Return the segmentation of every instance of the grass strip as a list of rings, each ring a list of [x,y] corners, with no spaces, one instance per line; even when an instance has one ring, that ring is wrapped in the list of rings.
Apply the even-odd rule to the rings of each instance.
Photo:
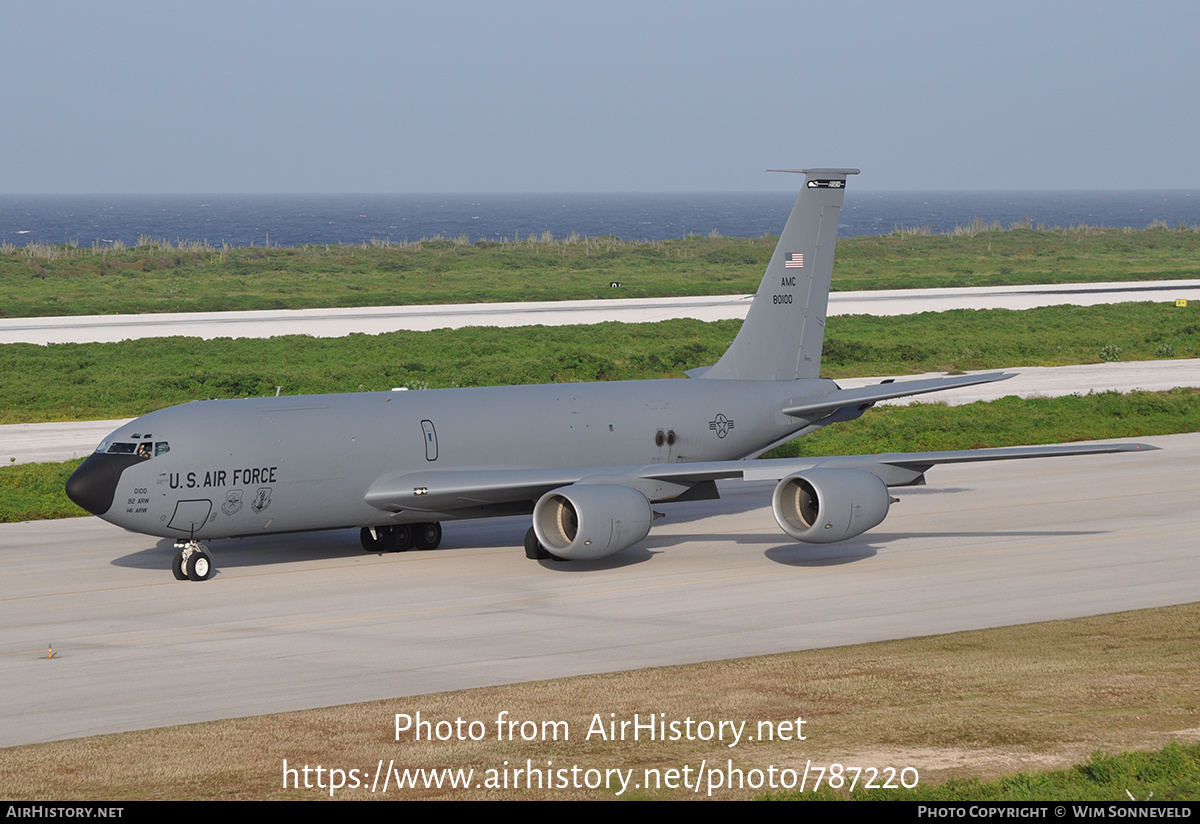
[[[685,370],[716,362],[740,327],[739,321],[674,320],[659,323],[507,328],[486,327],[326,338],[217,339],[209,341],[177,337],[100,344],[0,345],[0,423],[133,417],[169,405],[197,399],[274,395],[278,385],[289,395],[409,388],[498,385],[681,377]],[[842,316],[829,319],[823,359],[823,375],[835,378],[861,376],[1071,364],[1200,356],[1200,322],[1193,309],[1162,303],[1133,303],[1084,307],[1058,306],[1024,310],[965,310],[894,317]]]
[[[835,790],[825,787],[814,793],[792,793],[768,794],[764,800],[893,800],[919,802],[964,802],[1101,801],[1152,800],[1158,803],[1170,801],[1192,801],[1200,799],[1200,744],[1185,745],[1173,740],[1160,750],[1113,753],[1096,752],[1085,762],[1065,770],[1020,772],[991,781],[983,781],[976,778],[952,779],[941,785],[893,789],[889,788],[844,790],[850,783],[850,775],[846,777],[841,789]]]
[[[756,289],[778,238],[691,237],[664,241],[623,241],[613,237],[556,239],[543,236],[512,242],[469,242],[466,238],[337,246],[229,249],[200,243],[151,240],[132,248],[49,246],[0,246],[0,317],[159,312],[179,312],[670,296],[750,293]],[[1007,231],[982,226],[976,231],[936,236],[902,231],[883,236],[839,239],[833,286],[835,290],[885,289],[1192,278],[1200,277],[1200,232],[1194,228],[1104,229],[1086,226],[1048,230],[1021,228]]]
[[[67,480],[84,459],[79,459],[60,463],[36,463],[0,466],[0,523],[88,516],[88,513],[67,499],[64,488]]]

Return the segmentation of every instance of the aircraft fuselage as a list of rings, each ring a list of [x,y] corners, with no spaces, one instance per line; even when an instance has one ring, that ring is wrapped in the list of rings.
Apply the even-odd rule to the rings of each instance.
[[[438,520],[501,514],[505,506],[492,503],[471,508],[462,502],[444,510],[403,507],[377,508],[366,501],[371,487],[390,478],[419,478],[461,469],[474,471],[626,466],[739,459],[805,426],[808,422],[779,412],[790,400],[822,395],[837,389],[830,380],[772,381],[662,380],[364,393],[193,402],[153,412],[116,430],[90,460],[109,465],[111,444],[166,444],[168,449],[138,461],[135,452],[117,475],[111,508],[97,515],[136,532],[176,538],[216,538],[289,531],[426,522],[434,511]],[[512,501],[509,512],[529,511],[532,502]]]

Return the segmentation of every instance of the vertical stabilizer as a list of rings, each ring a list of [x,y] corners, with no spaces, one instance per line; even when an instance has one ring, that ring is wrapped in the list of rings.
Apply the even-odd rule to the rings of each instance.
[[[805,182],[793,208],[744,323],[732,344],[718,362],[698,376],[707,379],[754,380],[790,380],[818,377],[838,225],[847,176],[860,172],[856,169],[811,169],[807,170],[778,170],[805,174]]]

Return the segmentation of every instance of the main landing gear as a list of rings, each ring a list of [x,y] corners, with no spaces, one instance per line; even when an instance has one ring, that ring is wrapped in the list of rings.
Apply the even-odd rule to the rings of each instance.
[[[567,560],[551,553],[542,546],[538,540],[534,528],[530,527],[526,534],[524,544],[526,557],[531,560],[550,560],[560,562]]]
[[[215,570],[212,554],[205,547],[195,540],[176,542],[175,547],[177,551],[173,559],[172,568],[174,576],[177,580],[185,580],[200,581],[207,580]]]
[[[402,552],[410,549],[427,550],[436,549],[440,544],[443,530],[439,522],[424,523],[362,528],[360,532],[360,541],[365,551],[374,553],[385,552]]]

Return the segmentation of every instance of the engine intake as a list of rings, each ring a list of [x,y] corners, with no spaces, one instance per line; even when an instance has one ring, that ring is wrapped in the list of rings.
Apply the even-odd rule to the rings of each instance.
[[[881,523],[889,511],[890,495],[883,481],[871,473],[854,469],[815,469],[787,477],[780,481],[773,494],[773,511],[780,528],[789,536],[800,541],[814,543],[833,543],[854,537]]]
[[[533,528],[542,547],[554,555],[564,559],[588,560],[606,557],[645,539],[654,518],[648,499],[637,490],[616,484],[576,484],[548,492],[537,502],[533,514]]]

